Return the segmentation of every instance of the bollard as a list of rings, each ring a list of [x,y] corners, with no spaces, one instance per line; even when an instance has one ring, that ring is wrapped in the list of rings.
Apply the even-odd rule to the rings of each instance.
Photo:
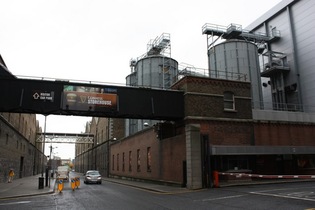
[[[74,192],[74,190],[76,185],[75,180],[75,178],[71,178],[71,187]]]
[[[217,188],[219,187],[219,172],[218,171],[214,171],[213,173],[214,181],[213,179],[214,183],[214,187]]]
[[[77,188],[80,186],[80,178],[79,177],[75,177],[75,184]]]
[[[44,187],[44,177],[39,177],[39,189],[43,189]]]
[[[58,179],[58,189],[60,193],[61,193],[64,187],[64,184],[62,179]]]

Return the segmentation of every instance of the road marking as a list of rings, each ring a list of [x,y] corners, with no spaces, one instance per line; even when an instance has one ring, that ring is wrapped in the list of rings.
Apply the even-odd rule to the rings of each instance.
[[[10,205],[23,204],[29,203],[32,201],[21,201],[17,202],[5,203],[0,204],[0,206]]]
[[[223,197],[211,198],[199,200],[193,200],[196,201],[203,201],[201,202],[210,201],[218,200],[227,199],[236,198],[245,196],[247,195],[235,195],[233,196],[225,196]]]
[[[260,195],[269,196],[283,198],[287,198],[301,200],[310,201],[314,201],[315,203],[315,199],[304,198],[300,197],[296,197],[287,195],[273,194],[266,193],[260,192],[249,192],[252,194]]]

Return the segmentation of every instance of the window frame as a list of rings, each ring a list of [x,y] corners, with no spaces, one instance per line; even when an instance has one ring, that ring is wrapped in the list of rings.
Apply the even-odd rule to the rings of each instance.
[[[233,92],[231,91],[224,91],[223,96],[223,101],[224,105],[223,103],[224,110],[229,111],[235,111],[235,96]]]

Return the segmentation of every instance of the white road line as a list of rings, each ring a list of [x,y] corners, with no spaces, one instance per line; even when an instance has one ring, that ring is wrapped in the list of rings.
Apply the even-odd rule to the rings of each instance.
[[[268,196],[283,198],[287,198],[301,200],[310,201],[314,201],[315,203],[315,199],[311,199],[307,198],[297,197],[285,195],[273,194],[258,192],[251,192],[249,193],[254,194]]]
[[[247,196],[243,194],[244,195],[240,195],[228,196],[215,198],[211,198],[199,200],[193,200],[196,201],[203,201],[201,202],[209,201],[220,200],[224,199],[228,199],[240,197]]]
[[[20,202],[15,202],[5,203],[1,203],[0,206],[13,205],[20,204],[24,204],[32,202],[30,201],[18,201]]]

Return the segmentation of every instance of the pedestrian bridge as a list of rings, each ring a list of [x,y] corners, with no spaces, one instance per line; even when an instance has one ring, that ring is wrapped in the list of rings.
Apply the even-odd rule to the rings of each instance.
[[[181,91],[136,87],[116,86],[110,85],[79,82],[72,82],[60,80],[30,79],[7,78],[0,78],[0,96],[2,97],[0,101],[0,112],[23,113],[29,113],[46,115],[63,115],[86,116],[138,119],[169,120],[172,121],[183,119],[184,115],[184,92]]]

